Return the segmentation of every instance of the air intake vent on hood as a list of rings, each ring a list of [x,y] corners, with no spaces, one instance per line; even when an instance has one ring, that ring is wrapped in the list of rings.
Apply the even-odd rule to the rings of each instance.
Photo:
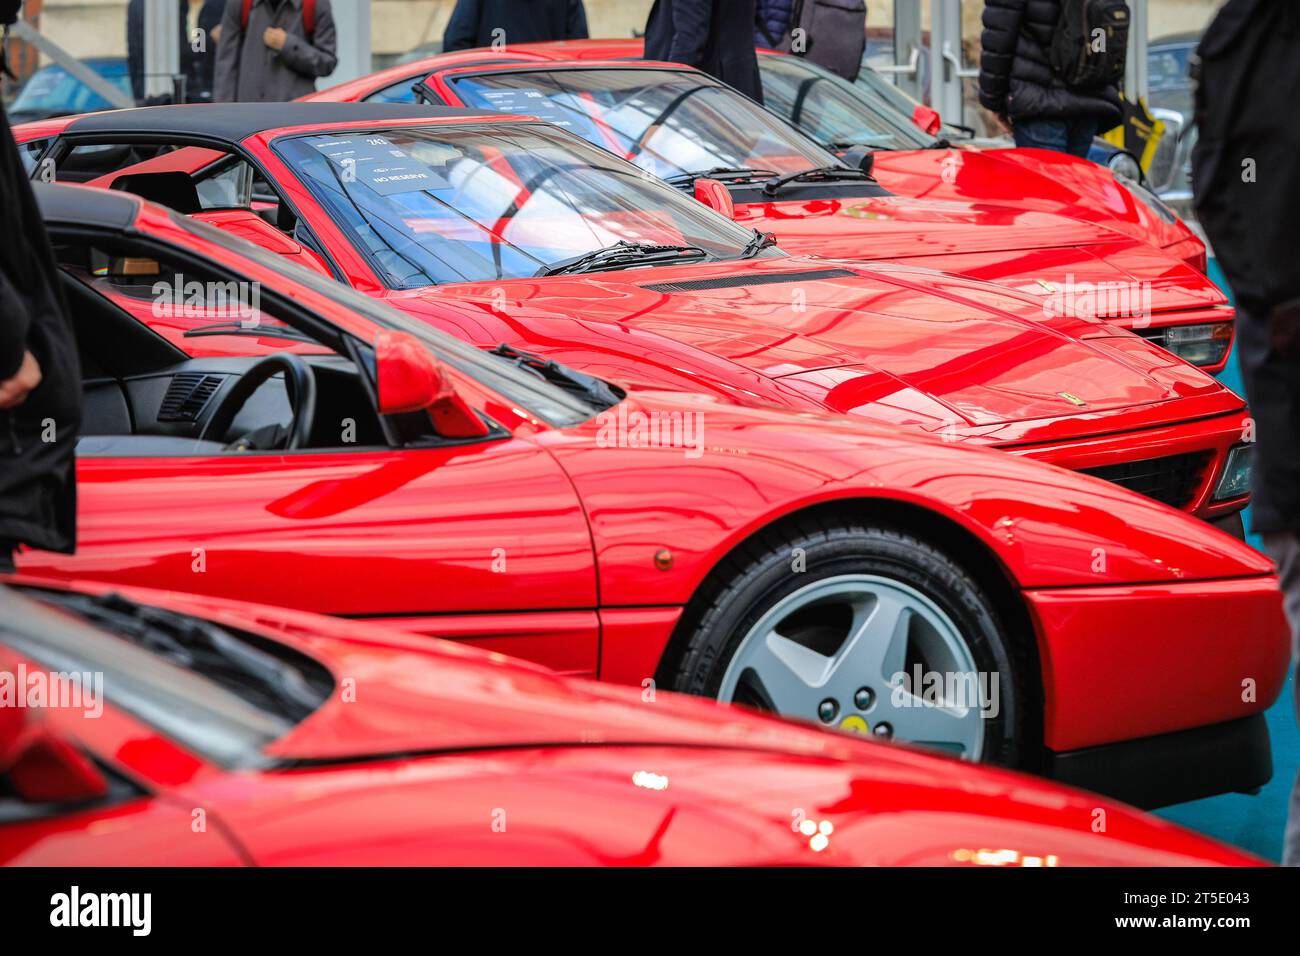
[[[666,293],[690,292],[773,284],[820,280],[825,279],[853,277],[857,274],[847,269],[835,268],[742,276],[733,276],[646,285],[641,287],[647,290]]]
[[[226,376],[198,373],[181,373],[174,376],[163,399],[157,419],[163,422],[196,422],[200,413],[224,380]]]

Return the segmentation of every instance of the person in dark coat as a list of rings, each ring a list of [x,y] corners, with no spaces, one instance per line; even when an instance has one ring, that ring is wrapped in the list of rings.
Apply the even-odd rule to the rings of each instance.
[[[75,447],[81,420],[82,396],[80,367],[52,249],[0,100],[0,446],[0,571],[12,570],[12,553],[19,544],[69,553],[75,548]],[[16,21],[20,0],[0,0],[0,26]],[[0,78],[7,72],[0,48]]]
[[[1094,136],[1117,125],[1123,119],[1119,95],[1114,85],[1086,91],[1070,88],[1051,67],[1048,50],[1060,16],[1060,0],[986,0],[982,21],[979,91],[979,103],[997,116],[1002,125],[1010,128],[1018,147],[1044,148],[1085,157]]]
[[[762,93],[757,57],[753,40],[755,21],[755,0],[656,0],[648,17],[643,53],[646,59],[687,64],[708,73],[761,103]]]
[[[775,49],[790,29],[795,7],[796,0],[756,0],[755,27],[755,47]]]
[[[217,45],[213,100],[217,102],[286,102],[315,91],[316,78],[331,75],[337,64],[336,30],[330,0],[316,0],[314,25],[310,31],[305,21],[302,0],[253,0],[246,28],[243,22],[243,0],[227,0]]]
[[[582,0],[458,0],[443,34],[443,50],[448,51],[492,46],[495,41],[507,44],[588,38],[588,29],[585,8]]]
[[[206,102],[212,100],[216,43],[213,31],[221,23],[225,0],[177,0],[179,9],[178,36],[180,73],[186,77],[186,102]],[[145,98],[144,9],[146,0],[129,0],[127,12],[127,35],[128,69],[134,98],[141,103]],[[195,32],[201,33],[201,43],[195,43]]]
[[[1277,565],[1286,612],[1292,629],[1293,658],[1300,662],[1300,271],[1294,267],[1300,215],[1300,170],[1294,162],[1300,143],[1300,102],[1279,93],[1300,86],[1300,7],[1291,0],[1227,0],[1207,28],[1196,51],[1194,80],[1198,139],[1192,155],[1193,191],[1198,216],[1236,300],[1236,350],[1251,416],[1253,448],[1251,527]],[[1292,785],[1282,856],[1283,866],[1300,866],[1300,774]],[[1300,720],[1300,664],[1292,681],[1296,715]]]

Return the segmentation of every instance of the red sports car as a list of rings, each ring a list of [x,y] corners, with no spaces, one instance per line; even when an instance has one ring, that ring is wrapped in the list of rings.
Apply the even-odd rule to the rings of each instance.
[[[476,345],[534,353],[624,386],[710,393],[741,403],[849,414],[963,443],[991,445],[1104,477],[1239,532],[1252,450],[1243,401],[1207,374],[1109,323],[1071,313],[1045,315],[1040,299],[911,265],[854,263],[783,255],[757,235],[563,130],[525,118],[405,105],[295,103],[173,107],[103,113],[69,121],[38,158],[61,178],[135,191],[294,258]],[[145,320],[175,341],[186,334],[184,314],[159,316],[149,307],[146,287]],[[264,349],[252,337],[237,342],[209,340],[208,349]]]
[[[240,603],[170,593],[0,586],[0,675],[22,676],[24,692],[59,685],[63,699],[0,708],[0,864],[28,866],[219,865],[788,865],[1067,866],[1254,865],[1261,861],[1108,801],[1027,777],[795,726],[666,694],[649,699],[635,691],[568,679],[505,658],[359,623]]]
[[[806,126],[835,127],[835,137],[870,148],[870,178],[844,165],[800,131],[704,73],[677,65],[642,62],[640,40],[592,40],[512,46],[506,51],[463,51],[405,64],[306,97],[325,101],[415,101],[414,83],[427,102],[526,113],[557,123],[688,191],[705,171],[727,182],[739,222],[772,231],[785,249],[840,257],[911,262],[994,282],[1037,295],[1048,309],[1065,299],[1071,308],[1111,319],[1210,371],[1222,370],[1232,343],[1233,313],[1226,296],[1206,275],[1205,244],[1150,192],[1085,159],[1040,150],[919,148],[917,142],[885,148],[872,144],[877,123],[853,97],[844,102],[797,57],[762,54],[763,80],[771,109]]]
[[[712,396],[622,387],[507,347],[487,352],[204,223],[117,191],[37,185],[65,281],[86,374],[85,433],[78,447],[79,542],[76,556],[24,551],[17,560],[24,575],[171,589],[381,621],[416,634],[453,638],[611,682],[677,690],[1040,772],[1147,806],[1261,785],[1272,773],[1263,712],[1281,691],[1290,651],[1275,578],[1264,556],[1202,522],[1104,481],[1008,455],[791,409],[737,407]],[[123,302],[145,300],[153,313],[190,315],[194,340],[282,337],[292,348],[266,355],[195,358],[157,334]],[[349,673],[364,699],[369,668],[361,661]]]

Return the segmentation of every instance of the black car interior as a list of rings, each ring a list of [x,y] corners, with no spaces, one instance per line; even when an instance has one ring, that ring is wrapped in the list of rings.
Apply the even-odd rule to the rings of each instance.
[[[196,301],[194,296],[229,283],[231,278],[198,271],[183,263],[156,259],[157,250],[119,241],[79,241],[56,234],[53,238],[80,353],[85,405],[79,456],[158,456],[388,446],[387,437],[369,390],[353,361],[340,352],[343,342],[316,341],[280,319],[269,304],[261,303],[256,325],[247,328],[222,310],[227,300]],[[195,317],[182,335],[207,344],[221,334],[237,353],[240,342],[284,337],[287,349],[264,355],[195,358],[145,324],[143,316],[160,304],[175,307],[170,291],[175,284],[184,289]],[[299,355],[289,347],[302,343],[321,346]]]

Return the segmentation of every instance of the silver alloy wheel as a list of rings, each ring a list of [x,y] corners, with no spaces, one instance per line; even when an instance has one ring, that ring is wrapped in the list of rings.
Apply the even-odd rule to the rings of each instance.
[[[822,579],[789,594],[769,609],[742,639],[722,678],[719,701],[748,703],[791,718],[904,740],[978,761],[983,747],[984,727],[979,698],[963,692],[981,689],[972,653],[953,620],[925,595],[900,581],[869,574],[849,574]],[[901,672],[913,679],[917,664],[925,674],[941,674],[950,693],[922,697],[926,685],[911,687],[893,678]]]

